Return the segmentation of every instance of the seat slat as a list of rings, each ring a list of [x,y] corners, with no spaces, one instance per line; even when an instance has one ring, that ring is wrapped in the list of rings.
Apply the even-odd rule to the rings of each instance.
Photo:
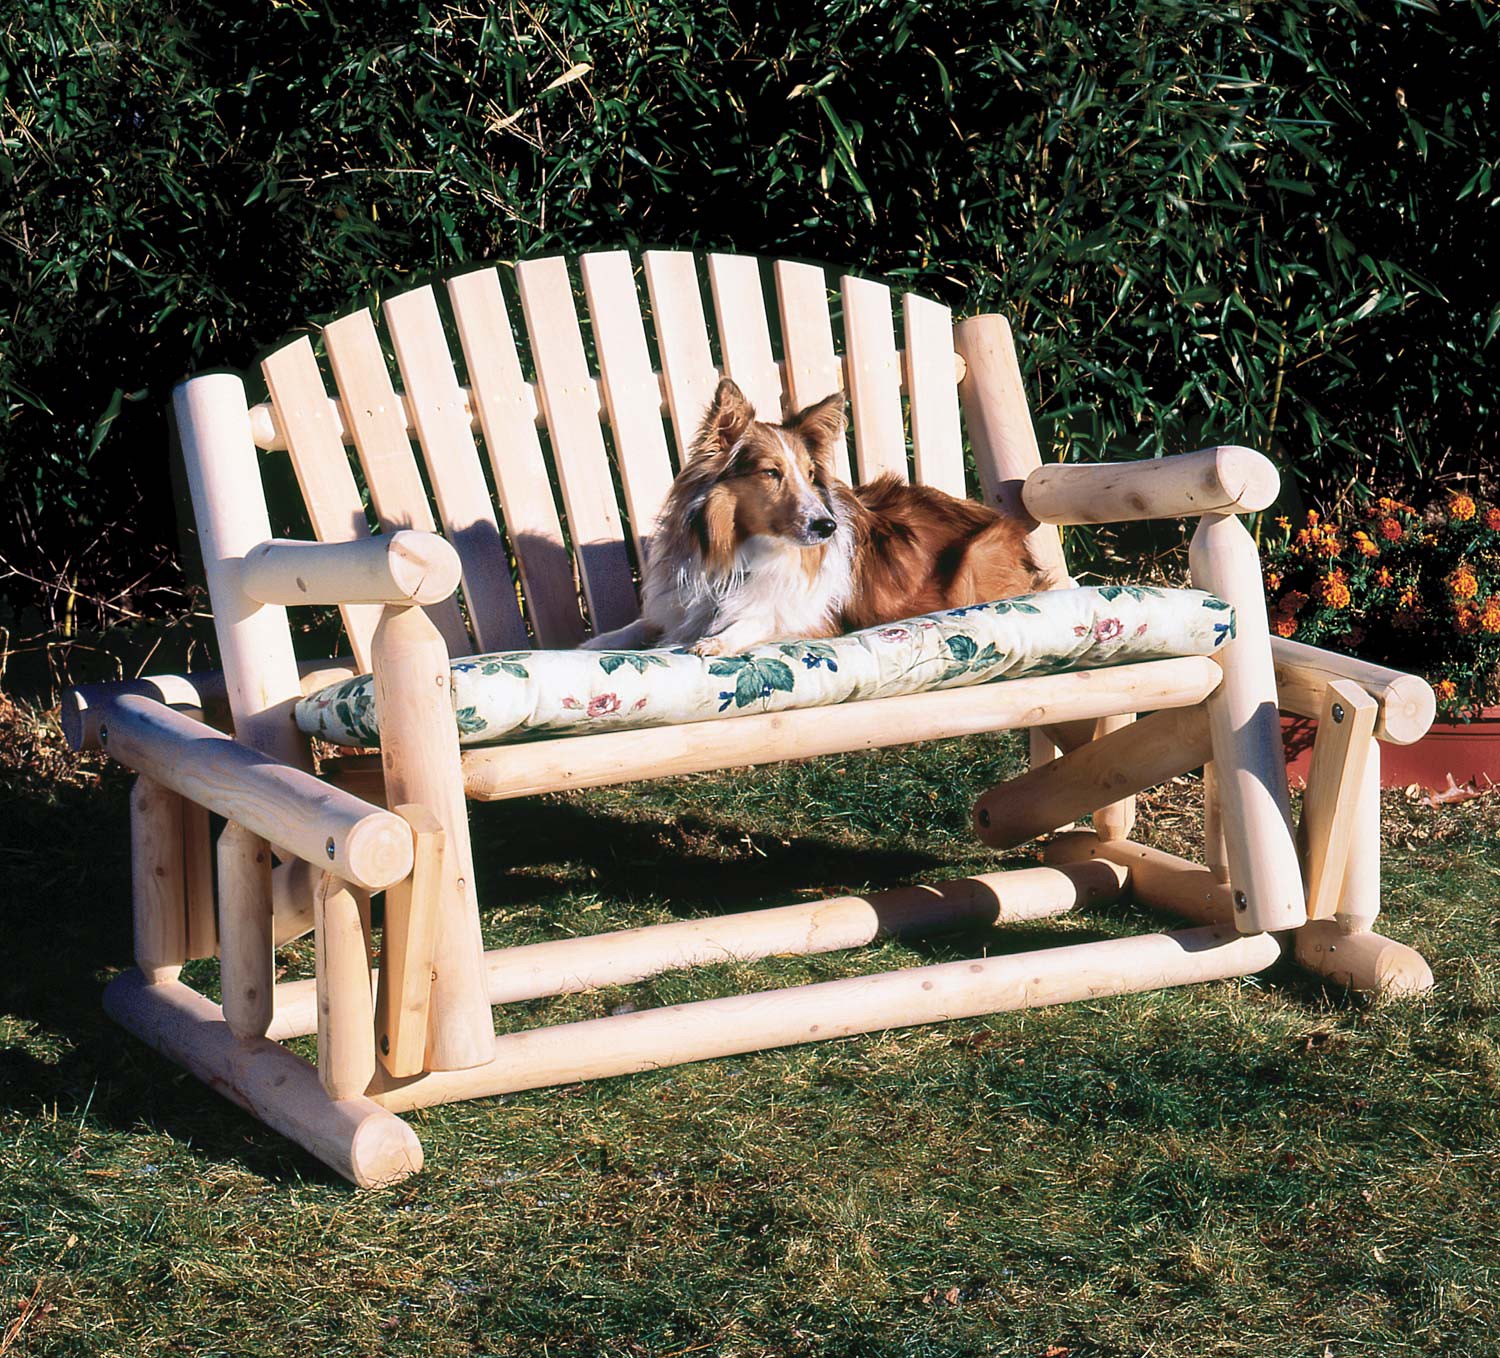
[[[342,542],[370,536],[370,527],[337,426],[330,417],[326,389],[310,341],[304,336],[269,355],[261,364],[313,530],[319,542]],[[340,613],[357,662],[363,670],[370,667],[371,641],[382,610],[379,604],[340,605]]]
[[[713,363],[694,255],[681,251],[646,251],[642,256],[670,413],[680,463],[686,462],[689,448],[714,395],[719,375]]]
[[[569,528],[595,634],[622,627],[637,617],[638,609],[597,408],[590,389],[590,375],[565,258],[556,256],[518,264],[516,272],[537,381],[567,512]]]
[[[452,278],[446,285],[457,322],[471,386],[505,521],[506,532],[519,563],[528,614],[538,647],[554,648],[575,647],[583,636],[583,623],[574,576],[533,415],[532,397],[522,371],[498,273],[491,267]]]
[[[889,287],[869,280],[846,276],[841,279],[848,377],[853,419],[858,476],[862,483],[889,471],[908,481],[906,444],[900,392],[901,371],[895,343]]]
[[[388,533],[403,529],[436,532],[436,525],[408,434],[406,411],[394,391],[371,313],[363,309],[329,323],[323,330],[323,342],[333,370],[345,421],[357,452],[374,509],[382,530]],[[456,597],[424,609],[443,636],[452,657],[470,654],[473,648]]]
[[[397,354],[405,390],[444,528],[462,562],[464,588],[478,646],[483,652],[525,647],[526,633],[510,571],[506,546],[501,536],[451,360],[432,288],[423,287],[387,300],[383,309]]]
[[[964,498],[966,490],[950,309],[928,298],[909,293],[903,299],[905,362],[916,475],[918,482]]]
[[[781,421],[783,411],[782,383],[771,346],[766,307],[757,258],[745,255],[709,254],[708,267],[717,328],[726,374],[734,380],[751,402],[759,419],[773,423]]]
[[[845,388],[843,366],[836,353],[828,302],[828,288],[824,270],[816,266],[789,261],[776,261],[773,271],[775,280],[786,361],[786,380],[789,408],[793,413]],[[852,479],[846,435],[836,453],[836,469],[843,478]]]
[[[660,387],[648,349],[631,258],[624,250],[583,255],[580,266],[601,371],[604,400],[612,431],[629,520],[639,559],[642,563],[659,511],[674,477],[662,420]]]

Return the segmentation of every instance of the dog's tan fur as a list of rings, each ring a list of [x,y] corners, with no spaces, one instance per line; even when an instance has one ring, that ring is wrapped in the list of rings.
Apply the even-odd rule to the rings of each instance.
[[[735,382],[724,378],[664,504],[648,554],[640,622],[588,642],[594,648],[626,648],[660,644],[690,647],[702,655],[735,652],[784,637],[823,637],[916,615],[1026,593],[1045,586],[1026,547],[1026,526],[985,506],[887,475],[854,489],[838,479],[833,458],[844,431],[844,398],[835,393],[777,425],[760,421]]]

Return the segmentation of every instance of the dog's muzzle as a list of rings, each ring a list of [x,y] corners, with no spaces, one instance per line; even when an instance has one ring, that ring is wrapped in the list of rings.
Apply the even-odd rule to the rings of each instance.
[[[824,541],[833,536],[837,528],[836,522],[832,517],[823,516],[811,520],[807,526],[807,533],[817,541]]]

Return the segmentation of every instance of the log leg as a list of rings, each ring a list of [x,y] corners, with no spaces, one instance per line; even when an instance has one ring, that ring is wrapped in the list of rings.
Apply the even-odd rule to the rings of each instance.
[[[264,1038],[240,1039],[229,1030],[217,1005],[176,980],[148,986],[140,974],[129,970],[106,987],[104,1005],[111,1017],[146,1043],[361,1187],[374,1187],[392,1183],[422,1168],[422,1151],[415,1135],[402,1121],[363,1096],[335,1101],[322,1089],[316,1068],[294,1053]]]
[[[1203,778],[1205,865],[1218,882],[1227,883],[1229,879],[1227,853],[1222,822],[1222,814],[1218,790],[1218,780],[1213,761],[1204,765]]]
[[[215,957],[218,948],[213,869],[214,846],[211,834],[210,814],[206,808],[183,799],[183,823],[187,941],[186,955],[193,959]]]
[[[341,1100],[364,1094],[375,1072],[375,1053],[373,991],[366,935],[358,900],[347,884],[325,872],[314,891],[318,1020],[317,1038],[319,1082],[331,1098]]]
[[[1036,770],[1059,757],[1063,751],[1050,732],[1042,727],[1033,727],[1028,730],[1029,750],[1029,766],[1031,770]],[[1071,823],[1052,827],[1057,831],[1064,831],[1072,828]]]
[[[139,776],[133,785],[130,798],[132,896],[135,959],[142,976],[151,984],[176,980],[187,955],[183,842],[183,798],[147,776]]]
[[[1294,954],[1298,963],[1338,984],[1381,998],[1419,995],[1429,992],[1435,983],[1429,965],[1416,950],[1372,931],[1379,912],[1381,836],[1380,831],[1380,759],[1378,742],[1371,738],[1357,790],[1353,832],[1337,912],[1332,920],[1312,921],[1294,934]]]
[[[1234,516],[1204,515],[1191,543],[1190,562],[1194,583],[1218,595],[1235,609],[1236,637],[1223,643],[1215,655],[1224,673],[1224,680],[1206,700],[1231,883],[1235,892],[1238,927],[1247,934],[1296,927],[1306,922],[1306,906],[1300,867],[1291,829],[1289,796],[1259,556],[1252,537]]]
[[[1092,822],[1096,832],[1102,840],[1110,841],[1128,838],[1134,825],[1136,813],[1136,798],[1131,795],[1096,809],[1092,815]],[[1135,721],[1134,713],[1099,718],[1096,724],[1095,737],[1101,737],[1129,725]]]
[[[373,639],[376,710],[381,733],[381,754],[390,805],[419,804],[433,812],[444,833],[443,885],[438,912],[426,1061],[429,1069],[463,1069],[492,1060],[494,1028],[485,988],[482,940],[475,893],[471,845],[446,645],[432,622],[419,607],[387,607]]]
[[[220,945],[223,1016],[231,1031],[240,1038],[264,1037],[271,1023],[274,1004],[274,960],[271,851],[266,841],[235,822],[228,822],[218,840],[218,870],[220,897]]]

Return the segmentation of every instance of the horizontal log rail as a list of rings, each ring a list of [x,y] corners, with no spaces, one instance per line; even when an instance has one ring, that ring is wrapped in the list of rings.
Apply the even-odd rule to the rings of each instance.
[[[1432,687],[1421,677],[1285,638],[1271,638],[1271,649],[1275,669],[1278,703],[1284,712],[1315,719],[1322,709],[1325,693],[1331,681],[1346,680],[1359,686],[1379,704],[1374,731],[1375,738],[1395,744],[1411,744],[1427,733],[1436,715],[1436,699]]]
[[[982,928],[1054,917],[1077,908],[1118,899],[1127,873],[1113,863],[1078,862],[1064,866],[999,871],[956,880],[718,916],[684,920],[590,936],[491,950],[484,955],[489,1004],[502,1005],[641,981],[670,970],[729,961],[751,961],[774,955],[809,955],[854,949],[884,937],[912,937],[951,929]],[[271,1036],[282,1040],[307,1034],[316,1027],[316,992],[311,979],[278,984]]]

